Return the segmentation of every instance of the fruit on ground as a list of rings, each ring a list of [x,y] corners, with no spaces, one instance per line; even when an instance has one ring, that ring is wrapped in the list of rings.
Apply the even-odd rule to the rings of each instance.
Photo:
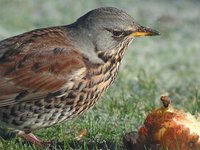
[[[148,114],[144,122],[143,126],[139,128],[138,133],[134,135],[131,133],[127,133],[124,137],[124,143],[126,148],[132,150],[144,150],[148,149],[155,150],[200,150],[200,121],[197,120],[194,116],[189,113],[185,113],[184,111],[175,109],[171,106],[170,101],[167,96],[161,96],[161,100],[163,103],[163,107],[156,109],[152,110],[150,114]]]

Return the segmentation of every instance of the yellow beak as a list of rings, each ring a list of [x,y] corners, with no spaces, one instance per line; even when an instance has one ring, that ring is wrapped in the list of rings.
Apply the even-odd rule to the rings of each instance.
[[[159,35],[161,34],[157,31],[150,28],[145,27],[141,26],[137,29],[137,30],[133,32],[130,36],[134,37],[147,36],[152,36]]]

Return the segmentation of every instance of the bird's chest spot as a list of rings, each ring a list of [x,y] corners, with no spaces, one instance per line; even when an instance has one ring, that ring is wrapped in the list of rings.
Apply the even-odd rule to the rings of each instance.
[[[98,93],[103,93],[111,84],[115,79],[117,75],[119,68],[120,62],[113,63],[109,62],[107,63],[106,64],[101,66],[96,69],[96,73],[95,71],[94,74],[89,81],[89,87],[91,90],[92,91]],[[97,100],[99,97],[98,95]]]
[[[103,81],[107,83],[110,83],[108,81],[112,82],[115,78],[118,72],[119,68],[120,62],[114,62],[116,63],[110,62],[107,64],[106,64],[102,67],[103,69],[102,68],[103,71],[101,73],[102,76],[104,76],[104,80]]]

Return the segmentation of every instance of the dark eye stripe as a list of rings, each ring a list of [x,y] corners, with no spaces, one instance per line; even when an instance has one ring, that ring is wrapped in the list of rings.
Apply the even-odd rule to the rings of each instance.
[[[133,31],[130,30],[126,31],[115,30],[111,29],[105,28],[106,30],[112,33],[114,37],[124,37],[130,35]]]
[[[128,31],[124,31],[124,35],[127,36],[133,33],[133,31],[129,30]]]

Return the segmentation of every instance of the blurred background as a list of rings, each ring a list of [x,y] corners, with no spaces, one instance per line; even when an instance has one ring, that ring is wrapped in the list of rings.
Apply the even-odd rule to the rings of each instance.
[[[197,115],[200,111],[200,41],[200,1],[198,0],[114,0],[89,0],[85,1],[81,0],[77,1],[73,0],[50,0],[46,1],[38,0],[18,0],[14,1],[0,0],[0,40],[37,28],[69,24],[73,22],[79,17],[92,9],[103,6],[112,6],[120,8],[124,10],[134,18],[140,25],[148,26],[159,31],[162,35],[155,37],[136,38],[128,49],[123,60],[117,80],[110,89],[106,92],[101,100],[93,109],[74,120],[70,121],[65,124],[48,129],[44,138],[54,136],[61,137],[60,133],[55,133],[51,135],[50,131],[65,130],[61,133],[70,133],[73,138],[79,130],[87,128],[88,133],[85,139],[108,139],[117,143],[117,147],[121,145],[120,140],[124,132],[136,130],[141,124],[145,116],[152,108],[160,105],[158,98],[162,94],[168,93],[176,107],[183,109]],[[76,131],[70,126],[76,124]],[[37,134],[45,134],[38,131]]]

